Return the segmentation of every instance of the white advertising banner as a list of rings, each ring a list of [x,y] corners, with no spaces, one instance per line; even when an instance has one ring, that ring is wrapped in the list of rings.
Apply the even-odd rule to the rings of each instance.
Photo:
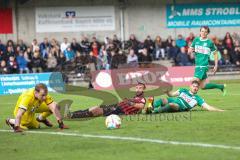
[[[93,7],[46,7],[36,8],[35,17],[36,15],[36,32],[66,32],[87,31],[98,31],[115,30],[115,14],[114,7],[112,6],[95,6]]]

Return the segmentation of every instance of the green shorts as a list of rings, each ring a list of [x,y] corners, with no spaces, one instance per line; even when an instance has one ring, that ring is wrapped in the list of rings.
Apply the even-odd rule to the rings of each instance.
[[[195,67],[194,77],[197,78],[199,78],[201,80],[207,79],[207,77],[208,67]]]
[[[153,104],[154,108],[156,108],[164,105],[162,103],[162,98],[158,98],[160,99],[154,100]],[[171,103],[172,102],[174,98],[172,97],[168,97],[167,99],[168,103]],[[165,98],[164,97],[164,99],[165,99]]]
[[[177,104],[179,107],[179,111],[185,111],[189,110],[183,103],[179,98],[173,97],[169,97],[167,98],[168,104],[171,103]],[[153,105],[154,107],[155,108],[163,106],[162,105],[162,99],[157,99],[159,100],[154,101]]]
[[[173,103],[178,105],[179,107],[179,111],[188,111],[189,110],[183,103],[179,98],[168,98],[168,103]]]

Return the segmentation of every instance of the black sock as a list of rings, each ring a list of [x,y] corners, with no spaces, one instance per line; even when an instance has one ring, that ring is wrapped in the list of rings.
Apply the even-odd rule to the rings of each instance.
[[[73,112],[72,111],[71,118],[82,118],[93,117],[93,116],[92,112],[89,112],[89,109],[85,109],[87,110],[81,110]]]

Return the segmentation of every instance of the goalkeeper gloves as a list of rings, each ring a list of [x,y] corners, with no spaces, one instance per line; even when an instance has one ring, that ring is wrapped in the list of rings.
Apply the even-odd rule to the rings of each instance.
[[[23,130],[18,126],[14,126],[14,132],[17,133],[23,132]]]

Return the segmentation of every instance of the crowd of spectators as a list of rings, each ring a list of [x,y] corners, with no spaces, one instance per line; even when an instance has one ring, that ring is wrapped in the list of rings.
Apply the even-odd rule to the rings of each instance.
[[[63,69],[66,64],[72,64],[80,73],[84,68],[89,67],[93,70],[99,70],[104,69],[106,70],[119,68],[127,64],[128,66],[135,67],[141,64],[148,64],[153,61],[164,60],[168,59],[175,63],[172,65],[181,66],[187,66],[194,65],[194,55],[188,53],[187,50],[191,44],[195,36],[192,32],[185,38],[180,33],[175,40],[169,35],[165,41],[158,35],[154,40],[148,35],[145,40],[141,42],[132,34],[127,41],[121,42],[115,34],[112,38],[106,37],[103,41],[99,41],[95,36],[88,40],[88,37],[84,37],[79,41],[74,37],[71,42],[66,37],[60,43],[55,39],[50,40],[46,37],[40,44],[36,38],[28,45],[21,39],[16,42],[9,40],[4,44],[0,39],[0,74],[25,73],[33,73],[58,71]],[[211,37],[219,52],[219,65],[233,65],[240,66],[240,36],[236,33],[230,34],[228,31],[222,40],[215,36]],[[210,63],[214,62],[213,56],[210,56]]]

